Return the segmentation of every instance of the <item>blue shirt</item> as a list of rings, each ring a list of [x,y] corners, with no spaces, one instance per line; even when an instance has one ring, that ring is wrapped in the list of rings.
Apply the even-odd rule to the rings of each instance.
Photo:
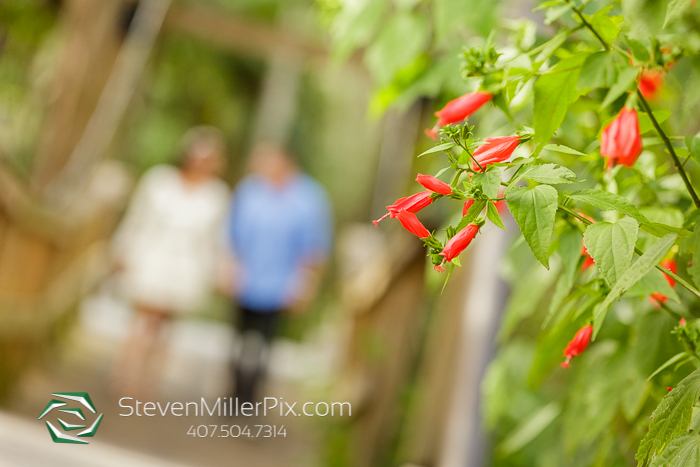
[[[243,179],[234,191],[227,229],[228,240],[237,260],[240,272],[237,285],[239,304],[256,311],[274,311],[286,307],[304,280],[300,273],[305,264],[325,259],[330,250],[332,233],[330,205],[325,190],[309,176],[297,174],[282,187],[274,187],[260,176],[251,175]]]

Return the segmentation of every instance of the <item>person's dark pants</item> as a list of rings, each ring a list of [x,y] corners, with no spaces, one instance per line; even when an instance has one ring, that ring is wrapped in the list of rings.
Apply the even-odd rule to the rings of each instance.
[[[240,353],[233,363],[232,370],[234,381],[234,397],[239,398],[239,403],[256,401],[258,388],[265,375],[270,345],[275,335],[277,324],[281,310],[257,310],[237,305],[238,313],[237,327],[241,341]]]

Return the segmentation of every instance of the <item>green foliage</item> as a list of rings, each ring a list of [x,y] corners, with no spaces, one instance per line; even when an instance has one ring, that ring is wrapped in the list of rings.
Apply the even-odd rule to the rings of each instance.
[[[601,273],[610,287],[614,286],[619,278],[628,270],[631,261],[638,233],[638,224],[634,219],[624,218],[615,223],[603,222],[594,223],[588,226],[584,235],[584,243],[589,255],[593,258]]]
[[[549,253],[551,238],[553,232],[557,207],[557,190],[548,185],[539,185],[532,188],[517,187],[509,192],[506,199],[509,208],[519,226],[522,233],[536,258],[547,268],[549,268]]]

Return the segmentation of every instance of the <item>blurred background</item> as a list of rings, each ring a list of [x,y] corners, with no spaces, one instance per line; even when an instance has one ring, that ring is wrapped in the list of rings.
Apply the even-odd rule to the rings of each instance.
[[[0,465],[50,465],[335,466],[486,466],[488,443],[481,430],[479,387],[508,290],[497,269],[511,232],[495,231],[479,237],[480,248],[468,252],[442,292],[444,277],[433,273],[418,240],[387,220],[376,230],[370,221],[382,217],[387,204],[420,188],[412,179],[415,172],[434,173],[432,162],[414,157],[433,144],[422,132],[433,124],[432,111],[448,100],[473,89],[459,75],[460,48],[488,34],[500,16],[515,35],[527,32],[515,19],[532,14],[528,2],[505,6],[489,0],[97,0],[4,0],[0,2],[0,434]],[[220,128],[225,140],[223,180],[231,191],[248,172],[248,157],[257,143],[272,140],[297,156],[299,167],[326,189],[333,213],[333,248],[313,298],[301,313],[283,314],[269,352],[268,373],[261,393],[291,401],[350,401],[353,417],[265,418],[265,423],[286,425],[287,437],[271,439],[194,438],[186,434],[193,422],[184,419],[119,417],[118,398],[129,396],[114,385],[112,374],[134,325],[134,304],[119,288],[119,269],[113,264],[112,240],[142,175],[157,166],[179,164],[182,136],[196,124]],[[147,401],[184,401],[230,396],[230,358],[240,339],[230,297],[213,287],[204,304],[169,321],[159,376]],[[105,418],[90,446],[54,445],[37,417],[55,391],[87,391]],[[426,214],[425,223],[431,230],[457,214],[440,205]],[[504,117],[486,111],[479,131],[496,131],[508,123]],[[213,417],[207,424],[234,424],[228,417]]]

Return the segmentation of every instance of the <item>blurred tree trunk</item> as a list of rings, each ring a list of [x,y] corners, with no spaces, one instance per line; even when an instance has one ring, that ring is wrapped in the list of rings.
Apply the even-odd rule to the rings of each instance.
[[[125,1],[66,0],[62,12],[64,43],[61,58],[51,91],[51,100],[48,104],[33,169],[32,187],[35,192],[39,192],[57,175],[67,162],[95,108],[101,92],[110,74],[123,37],[123,18],[125,11]]]

